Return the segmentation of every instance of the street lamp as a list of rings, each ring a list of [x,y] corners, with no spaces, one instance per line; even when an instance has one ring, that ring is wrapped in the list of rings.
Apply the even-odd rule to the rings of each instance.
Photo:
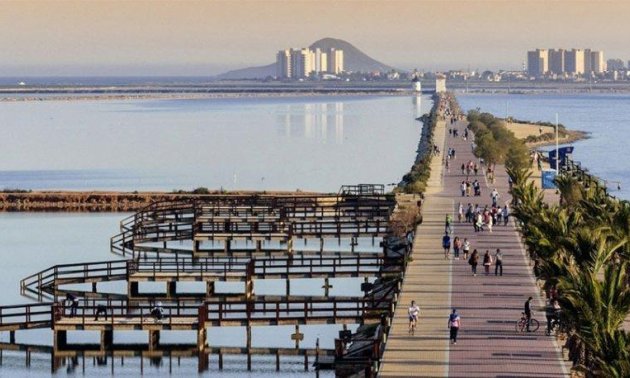
[[[558,113],[556,113],[555,131],[556,147],[556,168],[555,166],[556,174],[560,173],[559,172],[559,149],[558,144],[559,146],[558,131]]]

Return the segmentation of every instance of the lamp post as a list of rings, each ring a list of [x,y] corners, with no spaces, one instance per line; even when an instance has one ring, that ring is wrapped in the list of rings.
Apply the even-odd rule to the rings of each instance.
[[[558,143],[559,145],[558,132],[558,113],[556,113],[555,133],[556,145],[556,164],[555,171],[556,169],[556,174],[559,174],[559,150]]]

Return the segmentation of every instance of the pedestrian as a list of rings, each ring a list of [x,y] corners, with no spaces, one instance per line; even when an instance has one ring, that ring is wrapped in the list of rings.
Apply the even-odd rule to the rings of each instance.
[[[445,232],[449,233],[450,235],[452,232],[452,216],[449,214],[447,214],[445,218]]]
[[[462,181],[460,186],[461,194],[462,197],[466,196],[467,186],[466,182],[464,181]]]
[[[460,201],[458,208],[458,219],[459,223],[461,223],[464,216],[464,208],[462,203]]]
[[[457,337],[459,329],[461,325],[461,318],[456,309],[454,307],[452,311],[453,312],[449,315],[448,326],[449,330],[450,328],[450,340],[452,344],[457,344]]]
[[[501,249],[497,249],[495,255],[495,275],[496,277],[498,272],[501,277],[503,274],[503,263],[502,265],[503,253],[499,250]]]
[[[76,316],[79,303],[79,302],[78,298],[74,295],[70,293],[66,293],[66,302],[68,302],[70,307],[70,317]]]
[[[461,168],[461,172],[463,176],[465,173],[465,168],[466,170],[465,163],[462,163]]]
[[[504,224],[504,226],[507,226],[509,218],[509,209],[507,205],[507,204],[503,206],[502,212],[502,216]]]
[[[459,237],[455,237],[454,242],[453,240],[453,245],[454,259],[460,260],[459,259],[459,253],[462,246],[462,243]]]
[[[99,304],[98,306],[97,304],[95,315],[95,321],[99,320],[99,315],[102,314],[104,315],[106,321],[108,318],[107,312],[107,308],[105,305],[101,304]]]
[[[491,193],[492,202],[492,206],[495,207],[497,206],[497,204],[499,197],[500,197],[498,192],[496,188],[495,187]]]
[[[471,203],[468,203],[468,207],[466,213],[466,221],[467,223],[471,223],[473,220],[473,216],[474,212],[473,207]]]
[[[161,322],[164,317],[164,311],[163,306],[161,301],[158,301],[157,303],[151,311],[151,315],[155,318],[156,321]]]
[[[469,261],[470,266],[471,264],[471,269],[474,277],[475,275],[476,277],[478,263],[479,259],[479,254],[477,250],[475,249],[474,249],[471,255]]]
[[[468,257],[470,249],[470,243],[467,238],[465,238],[462,247],[463,255],[463,259],[468,260]]]
[[[442,245],[444,249],[444,255],[445,259],[449,259],[450,258],[450,254],[451,240],[449,235],[448,232],[445,232],[445,234],[443,237],[442,241]]]
[[[476,162],[474,165],[473,171],[474,169],[474,175],[477,176],[478,174],[479,167]]]
[[[532,316],[531,307],[531,302],[533,299],[534,298],[530,296],[524,305],[524,311],[527,321],[527,332],[531,332],[530,327],[531,320]]]
[[[408,308],[409,322],[409,333],[413,335],[414,334],[420,309],[418,305],[416,305],[416,302],[412,300],[411,303],[410,307]]]
[[[449,163],[449,159],[447,158],[445,162],[445,166],[448,174],[449,173],[450,173]]]
[[[483,258],[483,262],[485,274],[486,276],[489,275],[489,270],[492,263],[492,258],[487,249],[486,251]]]

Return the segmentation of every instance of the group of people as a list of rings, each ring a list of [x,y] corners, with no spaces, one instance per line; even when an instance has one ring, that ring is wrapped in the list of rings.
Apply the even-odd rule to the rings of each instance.
[[[486,229],[492,232],[492,227],[502,222],[505,227],[509,221],[510,211],[508,206],[506,203],[501,209],[496,202],[492,207],[485,206],[482,208],[477,204],[468,203],[467,207],[465,209],[463,204],[459,202],[458,209],[458,219],[461,223],[463,219],[467,223],[472,223],[475,232],[480,232]]]
[[[59,303],[63,306],[61,309],[66,308],[70,309],[68,316],[73,317],[77,315],[77,311],[79,307],[79,300],[77,296],[71,293],[67,293],[65,299]],[[161,322],[165,318],[164,309],[162,304],[159,300],[151,309],[150,315],[154,317],[156,321]],[[101,316],[103,316],[105,320],[108,320],[108,307],[104,304],[100,303],[95,305],[94,311],[95,321],[98,321]],[[60,311],[59,315],[63,314]]]
[[[472,183],[469,179],[465,179],[467,180],[462,181],[460,185],[461,196],[464,197],[469,197],[473,195],[474,192],[474,196],[481,196],[481,187],[479,181],[475,179]]]
[[[470,159],[468,163],[462,163],[461,167],[461,173],[462,175],[466,175],[467,179],[474,173],[475,176],[477,176],[479,171],[479,165],[471,160]]]
[[[490,254],[490,250],[486,250],[482,262],[486,276],[490,274],[490,268],[494,263],[495,267],[495,276],[503,276],[503,254],[499,248],[497,248],[494,256]],[[471,267],[472,275],[475,276],[477,275],[477,268],[479,264],[480,257],[480,253],[475,248],[467,261]]]
[[[457,338],[459,329],[461,325],[461,317],[457,311],[457,309],[453,308],[451,313],[448,318],[447,327],[449,330],[449,337],[451,344],[457,344]],[[415,301],[411,301],[411,303],[408,309],[409,327],[409,334],[414,335],[420,311],[419,307]]]

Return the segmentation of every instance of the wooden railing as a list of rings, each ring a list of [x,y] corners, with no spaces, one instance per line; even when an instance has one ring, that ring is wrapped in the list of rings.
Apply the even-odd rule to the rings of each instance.
[[[50,327],[52,318],[52,303],[39,303],[37,304],[32,304],[1,306],[0,309],[0,331],[23,329]]]

